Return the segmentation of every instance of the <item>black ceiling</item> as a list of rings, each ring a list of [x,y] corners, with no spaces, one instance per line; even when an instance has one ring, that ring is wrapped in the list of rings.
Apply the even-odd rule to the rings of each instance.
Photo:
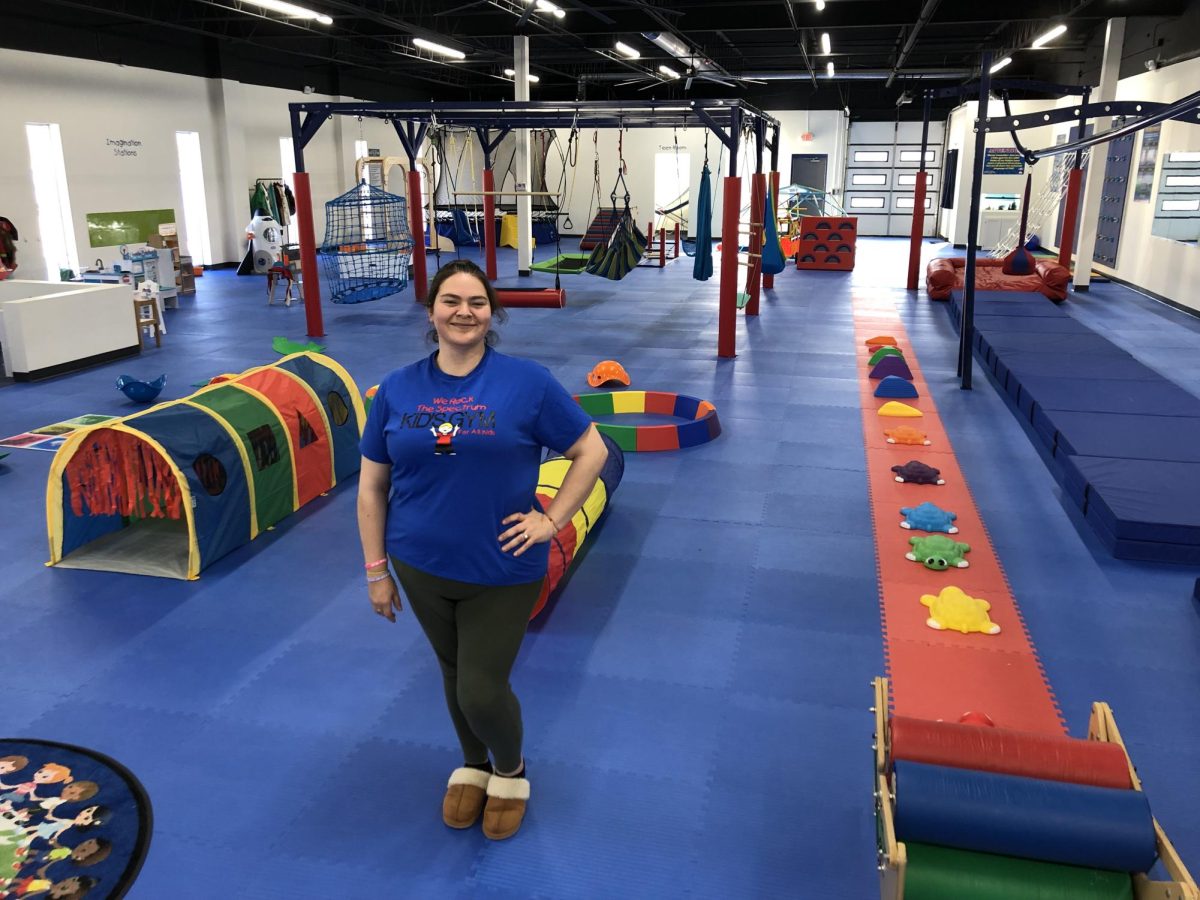
[[[561,19],[522,0],[296,0],[333,18],[333,25],[301,22],[238,0],[106,0],[103,7],[84,0],[0,1],[0,44],[8,47],[297,89],[309,84],[318,92],[379,101],[513,98],[513,86],[502,70],[512,65],[514,34],[528,34],[533,71],[542,79],[532,89],[532,99],[641,99],[741,97],[763,108],[850,108],[855,118],[894,117],[900,97],[923,86],[960,83],[974,75],[982,50],[1014,57],[1004,76],[1086,84],[1096,82],[1106,18],[1128,15],[1123,74],[1141,71],[1149,59],[1164,64],[1200,53],[1200,0],[827,0],[821,12],[814,0],[554,0],[566,13]],[[412,46],[414,36],[439,41],[467,53],[463,62],[447,63]],[[659,31],[675,36],[696,54],[689,66],[643,37]],[[1027,49],[1033,38],[1060,21],[1069,30],[1043,50]],[[642,52],[638,60],[624,60],[612,48],[619,39]],[[685,76],[676,81],[656,72],[664,63]],[[830,34],[832,54],[821,54],[820,34]],[[905,117],[920,115],[918,103],[898,110]],[[826,75],[827,60],[835,64],[835,77]]]

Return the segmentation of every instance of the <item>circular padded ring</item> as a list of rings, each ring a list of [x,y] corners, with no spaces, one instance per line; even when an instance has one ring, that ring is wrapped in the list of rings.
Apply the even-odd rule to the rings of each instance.
[[[674,417],[689,420],[681,424],[643,425],[638,426],[597,423],[597,429],[614,440],[624,452],[672,450],[704,444],[716,438],[722,431],[715,407],[708,401],[672,393],[649,391],[621,391],[623,392],[576,395],[575,399],[592,417],[622,414],[654,414]]]

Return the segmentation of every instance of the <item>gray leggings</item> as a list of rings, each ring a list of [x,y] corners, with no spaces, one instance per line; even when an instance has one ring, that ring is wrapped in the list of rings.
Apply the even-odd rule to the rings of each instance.
[[[528,620],[541,588],[542,580],[525,584],[492,586],[474,584],[435,577],[392,558],[392,562],[408,603],[437,655],[442,672],[446,702],[467,764],[487,761],[489,749],[498,772],[514,772],[521,765],[523,731],[520,704],[510,688],[509,677],[526,630]]]

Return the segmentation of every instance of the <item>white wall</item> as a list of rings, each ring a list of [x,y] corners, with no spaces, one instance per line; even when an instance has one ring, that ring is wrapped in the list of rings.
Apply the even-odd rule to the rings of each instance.
[[[1115,269],[1093,263],[1093,269],[1200,311],[1200,296],[1184,287],[1200,280],[1200,251],[1195,244],[1185,244],[1151,234],[1161,159],[1167,151],[1200,150],[1200,125],[1168,120],[1163,124],[1155,175],[1155,193],[1149,202],[1133,202],[1133,184],[1128,191]],[[954,244],[966,244],[974,141],[973,127],[976,103],[970,102],[953,111],[948,120],[948,147],[961,147],[955,210],[943,212],[941,233]],[[1200,59],[1195,59],[1120,80],[1116,99],[1158,102],[1174,102],[1192,93],[1200,82]],[[1048,147],[1069,133],[1072,122],[1019,131],[1022,144],[1032,149]],[[1024,176],[983,176],[983,192],[1017,192],[1023,190]],[[1054,165],[1053,158],[1045,158],[1032,167],[1034,198],[1047,185]],[[1012,104],[1014,115],[1073,103],[1071,97],[1056,101],[1017,101]],[[1040,235],[1042,243],[1054,249],[1056,214]],[[1010,134],[989,134],[986,146],[1012,146]],[[1130,179],[1135,178],[1140,145],[1140,134],[1134,145]],[[992,116],[1004,114],[1002,104],[993,100],[989,111]],[[1092,148],[1103,165],[1105,144]],[[1100,122],[1101,131],[1109,127],[1107,122]]]
[[[0,212],[19,226],[21,278],[50,278],[42,258],[24,122],[51,122],[60,125],[80,264],[86,266],[100,258],[107,266],[119,257],[119,247],[90,248],[85,225],[88,212],[174,208],[184,250],[190,245],[183,214],[175,131],[196,131],[200,136],[214,262],[238,262],[244,252],[244,228],[250,216],[248,193],[256,177],[280,176],[279,139],[291,135],[287,103],[353,100],[41,54],[0,50],[0,122]],[[393,126],[380,120],[332,117],[305,149],[305,166],[310,175],[317,238],[324,236],[323,204],[351,187],[354,174],[354,142],[360,138],[385,155],[404,156]],[[623,138],[631,201],[643,226],[653,217],[654,155],[676,145],[690,154],[692,199],[697,198],[704,155],[704,129],[629,129]],[[845,123],[841,112],[788,110],[773,113],[781,122],[779,164],[786,184],[792,152],[829,154],[829,189],[840,190],[844,159]],[[586,232],[594,169],[592,130],[581,132],[577,173],[568,175],[566,203],[575,235]],[[728,154],[711,134],[708,140],[714,204],[713,235],[720,236],[724,176],[729,172]],[[618,132],[601,129],[598,144],[602,201],[607,205],[616,175]],[[754,154],[743,144],[739,167],[747,199]],[[140,140],[136,156],[116,156],[107,139]],[[551,152],[547,166],[547,186],[557,189],[562,168],[557,153]],[[391,191],[405,192],[394,169]],[[764,151],[764,170],[770,169],[769,151]],[[567,132],[560,129],[559,137],[565,149]],[[810,142],[800,140],[806,131],[815,135]]]

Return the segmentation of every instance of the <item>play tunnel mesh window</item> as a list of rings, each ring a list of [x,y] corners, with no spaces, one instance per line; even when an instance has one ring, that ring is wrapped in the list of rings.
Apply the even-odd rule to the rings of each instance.
[[[193,463],[193,470],[207,493],[212,496],[219,496],[224,490],[227,483],[227,474],[224,467],[219,460],[209,454],[200,454]]]
[[[269,425],[262,425],[248,432],[247,436],[251,444],[254,453],[257,469],[261,471],[280,460],[280,455],[274,432]]]
[[[303,448],[317,441],[317,434],[304,416],[298,413],[299,427],[299,447]]]
[[[336,426],[342,426],[349,420],[350,412],[347,403],[340,393],[336,391],[330,391],[327,397],[327,402],[333,421]]]

